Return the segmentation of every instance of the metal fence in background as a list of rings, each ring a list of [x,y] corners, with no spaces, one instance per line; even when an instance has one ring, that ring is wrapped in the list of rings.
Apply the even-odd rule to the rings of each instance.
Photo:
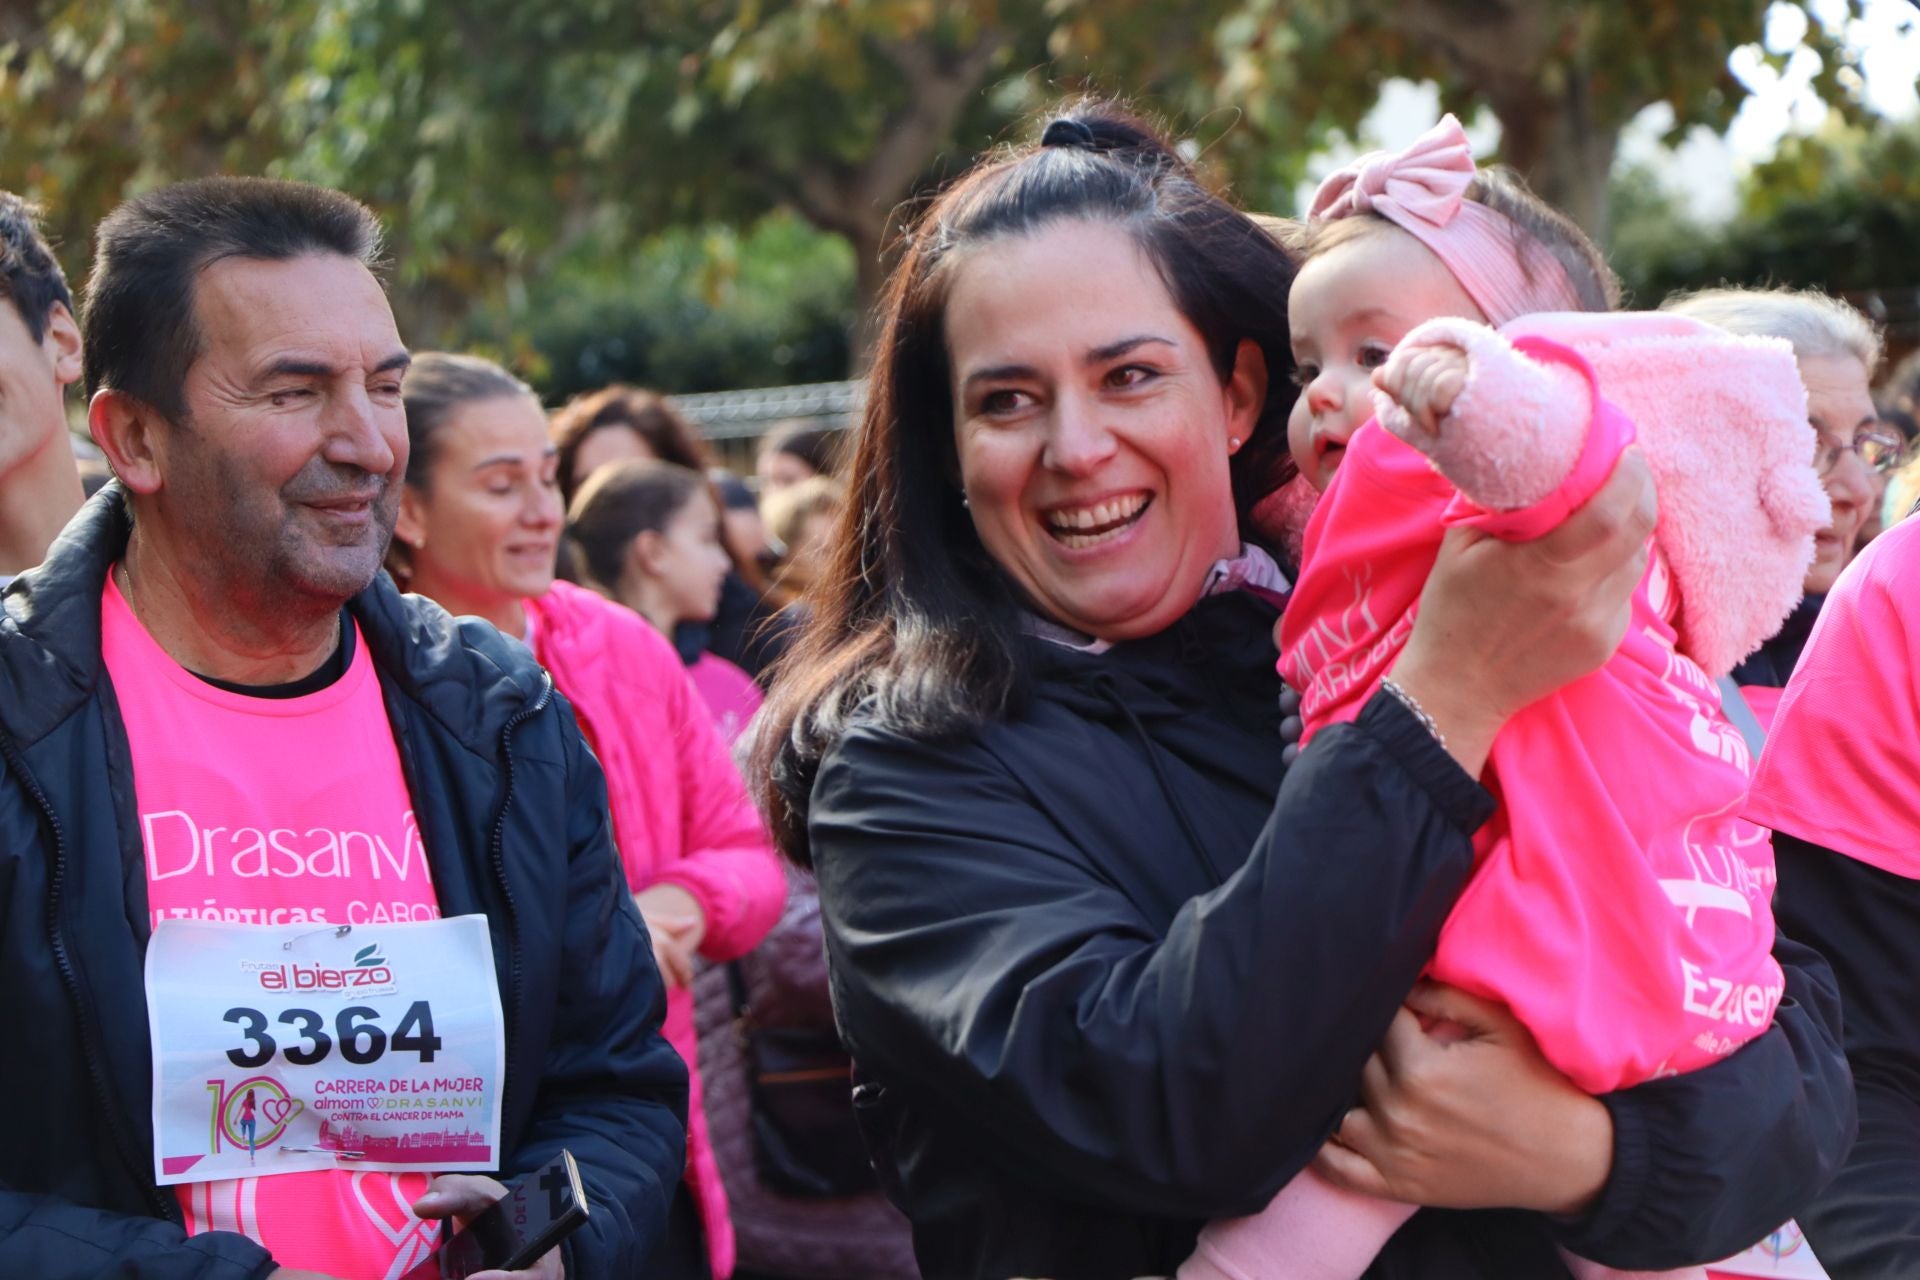
[[[675,395],[672,402],[693,421],[723,464],[743,476],[752,474],[754,449],[759,438],[777,424],[798,420],[824,429],[843,429],[856,419],[864,399],[864,379],[749,390]]]

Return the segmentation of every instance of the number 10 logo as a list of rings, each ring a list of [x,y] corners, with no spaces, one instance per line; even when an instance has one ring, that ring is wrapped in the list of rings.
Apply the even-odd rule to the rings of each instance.
[[[304,1102],[291,1097],[279,1082],[268,1076],[255,1076],[242,1081],[229,1091],[225,1080],[209,1080],[206,1087],[213,1096],[209,1152],[217,1155],[226,1145],[248,1152],[250,1158],[259,1150],[270,1146],[281,1138],[290,1124],[305,1108]]]

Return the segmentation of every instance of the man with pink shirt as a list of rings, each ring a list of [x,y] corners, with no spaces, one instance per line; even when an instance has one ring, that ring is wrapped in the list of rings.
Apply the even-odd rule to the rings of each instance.
[[[0,1075],[10,1100],[0,1158],[0,1275],[397,1279],[431,1257],[450,1219],[471,1217],[567,1151],[578,1161],[591,1211],[585,1225],[519,1277],[641,1275],[684,1163],[686,1070],[660,1034],[665,999],[644,926],[620,879],[602,775],[565,701],[525,650],[474,620],[458,621],[379,576],[408,455],[399,381],[408,361],[375,269],[379,231],[367,209],[334,191],[266,180],[210,178],[130,200],[101,225],[84,320],[91,429],[117,476],[6,595],[0,621],[0,966]]]

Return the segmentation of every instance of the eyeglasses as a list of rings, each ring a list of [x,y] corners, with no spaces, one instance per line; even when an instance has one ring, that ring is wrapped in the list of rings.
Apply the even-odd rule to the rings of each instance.
[[[1869,471],[1885,474],[1900,463],[1905,444],[1898,436],[1883,432],[1870,430],[1857,433],[1850,445],[1835,443],[1824,434],[1818,437],[1814,461],[1817,473],[1824,477],[1838,465],[1843,455],[1853,453]]]

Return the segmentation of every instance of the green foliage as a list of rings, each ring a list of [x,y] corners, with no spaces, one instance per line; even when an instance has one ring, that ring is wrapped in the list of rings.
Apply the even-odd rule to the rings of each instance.
[[[847,244],[788,215],[773,215],[742,235],[724,227],[676,229],[649,240],[622,271],[609,274],[591,259],[571,264],[528,294],[521,317],[498,314],[476,317],[460,345],[500,355],[530,374],[545,401],[556,404],[571,395],[619,380],[681,393],[834,380],[847,369],[853,268]]]
[[[201,0],[191,6],[172,0],[46,0],[0,8],[0,184],[46,205],[51,233],[71,279],[84,280],[93,225],[125,196],[192,174],[260,171],[285,149],[270,90],[298,55],[306,0]]]
[[[416,346],[478,340],[527,362],[550,361],[555,387],[602,368],[649,369],[684,388],[795,377],[827,360],[813,327],[860,314],[877,286],[890,215],[1054,99],[1089,89],[1121,90],[1183,128],[1207,167],[1251,206],[1286,211],[1309,156],[1332,134],[1353,131],[1390,75],[1435,79],[1449,108],[1491,105],[1507,129],[1507,158],[1541,173],[1605,174],[1616,127],[1652,100],[1673,102],[1677,127],[1725,124],[1745,92],[1726,69],[1728,50],[1760,36],[1767,0],[859,0],[21,0],[0,10],[0,183],[45,202],[70,272],[82,275],[92,225],[124,195],[173,179],[214,171],[267,172],[332,184],[368,200],[390,226],[396,311]],[[842,240],[838,265],[796,240],[792,299],[773,302],[781,282],[754,276],[796,224],[760,220],[785,211]],[[1831,34],[1811,25],[1828,99],[1851,111]],[[739,278],[679,300],[667,292],[728,273]],[[1592,137],[1576,148],[1547,125],[1572,121]],[[604,342],[632,324],[618,359]]]
[[[1690,215],[1680,197],[1663,188],[1655,172],[1634,166],[1616,174],[1610,187],[1612,235],[1607,258],[1622,280],[1627,306],[1651,308],[1676,288],[1695,287],[1716,279],[1722,270],[1723,244],[1721,229],[1703,227]]]
[[[1221,70],[1213,82],[1229,89],[1254,128],[1227,140],[1223,152],[1247,191],[1268,208],[1283,208],[1289,174],[1262,156],[1303,154],[1290,141],[1348,130],[1369,108],[1383,80],[1396,76],[1437,83],[1443,106],[1465,117],[1486,106],[1503,128],[1498,158],[1522,171],[1538,191],[1603,240],[1608,236],[1605,190],[1619,130],[1645,107],[1662,101],[1672,105],[1676,132],[1702,123],[1717,130],[1728,125],[1747,92],[1728,66],[1732,50],[1761,38],[1773,0],[1269,0],[1245,0],[1241,14],[1252,22],[1221,24]],[[1843,111],[1859,112],[1842,78],[1850,63],[1835,34],[1811,19],[1804,42],[1822,59],[1815,86]]]
[[[1723,227],[1702,227],[1688,218],[1642,174],[1627,174],[1617,181],[1613,192],[1619,226],[1611,257],[1641,305],[1652,305],[1671,291],[1723,283],[1809,287],[1837,293],[1920,287],[1920,120],[1867,126],[1836,124],[1816,137],[1785,139],[1777,156],[1758,167],[1743,181],[1741,210]]]

